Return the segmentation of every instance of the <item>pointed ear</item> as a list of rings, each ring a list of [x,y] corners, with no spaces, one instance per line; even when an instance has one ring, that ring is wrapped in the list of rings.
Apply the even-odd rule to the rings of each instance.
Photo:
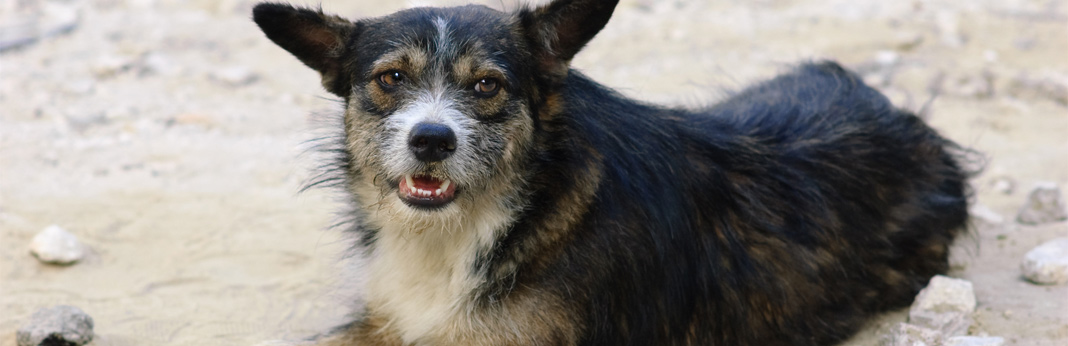
[[[323,86],[329,91],[339,96],[346,97],[350,89],[348,77],[341,73],[342,64],[341,57],[345,50],[345,45],[351,36],[356,34],[357,30],[356,24],[340,17],[325,14],[320,10],[314,10],[273,3],[261,3],[253,8],[253,19],[269,39],[298,58],[303,63],[321,73]]]
[[[607,23],[619,0],[555,0],[550,3],[536,9],[523,11],[519,15],[525,33],[534,46],[533,51],[540,68],[559,82],[566,77],[570,61]]]

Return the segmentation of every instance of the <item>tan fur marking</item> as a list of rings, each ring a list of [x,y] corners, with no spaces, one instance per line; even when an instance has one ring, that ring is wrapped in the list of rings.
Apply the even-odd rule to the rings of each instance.
[[[377,76],[383,73],[395,70],[404,73],[409,79],[414,80],[421,77],[420,74],[427,65],[429,58],[424,50],[412,47],[405,47],[386,54],[378,59],[372,65],[372,77],[366,86],[367,91],[370,96],[372,101],[382,109],[392,109],[398,107],[398,99],[392,94],[385,91],[378,85]]]

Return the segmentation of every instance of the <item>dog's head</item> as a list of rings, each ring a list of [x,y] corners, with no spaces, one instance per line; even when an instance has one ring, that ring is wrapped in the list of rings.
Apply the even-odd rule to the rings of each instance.
[[[482,6],[409,9],[383,17],[352,21],[318,11],[271,3],[260,4],[253,10],[254,20],[269,38],[321,74],[324,88],[344,99],[346,144],[352,159],[353,189],[366,205],[393,205],[411,214],[424,216],[491,203],[507,203],[522,196],[529,162],[537,148],[541,124],[551,112],[553,95],[567,76],[570,59],[608,22],[617,0],[558,0],[541,7],[505,13]]]

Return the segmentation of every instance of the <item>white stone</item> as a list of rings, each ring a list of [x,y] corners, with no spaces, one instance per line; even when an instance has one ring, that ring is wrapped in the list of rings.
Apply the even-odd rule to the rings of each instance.
[[[51,225],[46,228],[35,236],[30,245],[30,252],[42,262],[54,264],[70,264],[76,262],[84,257],[85,253],[85,248],[75,236],[57,225]]]
[[[241,66],[232,66],[234,67],[222,68],[212,72],[212,78],[217,81],[221,82],[230,86],[241,86],[249,84],[257,80],[259,76],[248,68]]]
[[[1012,178],[1008,177],[999,177],[991,180],[990,187],[995,191],[1006,195],[1011,194],[1015,191],[1016,182]]]
[[[945,340],[942,346],[1004,346],[1004,339],[1000,337],[990,337],[968,336],[958,336],[954,337],[951,337]]]
[[[1029,195],[1026,202],[1020,209],[1017,217],[1017,221],[1024,224],[1030,224],[1035,225],[1061,221],[1068,219],[1068,213],[1062,200],[1062,193],[1057,183],[1047,182],[1035,184],[1035,187]]]
[[[971,315],[977,305],[971,282],[938,275],[931,279],[927,287],[920,291],[910,309],[908,322],[918,326],[937,330],[946,335],[958,335],[965,334],[972,322]]]
[[[165,76],[175,76],[180,74],[183,72],[183,68],[174,60],[170,57],[161,53],[148,53],[143,59],[143,72],[151,74],[157,74]]]
[[[936,13],[936,25],[939,31],[942,43],[947,46],[955,48],[960,47],[964,44],[963,36],[960,31],[959,16],[956,11],[945,10]]]
[[[943,338],[942,332],[905,323],[899,323],[891,329],[891,331],[883,336],[880,342],[880,346],[935,346],[940,344]]]
[[[876,53],[875,57],[875,61],[879,64],[883,66],[890,66],[894,65],[898,63],[900,59],[900,55],[896,52],[889,50],[884,50]]]
[[[1004,222],[1004,218],[999,214],[988,207],[980,204],[976,204],[969,208],[969,213],[973,219],[975,219],[980,222],[992,226],[996,226],[1001,224]]]
[[[1063,284],[1068,282],[1068,238],[1058,238],[1044,243],[1030,251],[1026,254],[1022,263],[1021,268],[1024,277],[1033,282],[1039,284]]]

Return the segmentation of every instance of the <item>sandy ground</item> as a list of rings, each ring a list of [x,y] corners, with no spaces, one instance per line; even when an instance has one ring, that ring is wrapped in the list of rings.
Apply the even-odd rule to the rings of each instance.
[[[354,269],[337,263],[348,245],[339,231],[327,229],[338,206],[327,191],[297,192],[315,158],[302,154],[302,141],[311,137],[311,114],[337,108],[319,86],[317,75],[265,39],[248,18],[253,1],[160,0],[40,1],[0,0],[0,28],[8,41],[17,29],[48,27],[75,13],[74,29],[0,55],[0,346],[15,345],[15,330],[36,309],[61,303],[79,306],[95,318],[98,337],[91,345],[247,345],[260,340],[308,335],[339,321],[353,301],[344,283]],[[1032,185],[1042,180],[1068,185],[1068,1],[987,0],[939,1],[680,1],[624,0],[606,30],[573,62],[579,69],[635,98],[668,104],[695,105],[718,100],[728,93],[805,60],[832,58],[857,69],[900,105],[918,110],[935,91],[941,95],[929,107],[929,122],[951,138],[987,155],[988,169],[974,180],[978,202],[1005,217],[1004,223],[982,224],[955,248],[952,275],[973,281],[979,304],[971,334],[1005,336],[1008,345],[1068,345],[1068,286],[1037,286],[1020,279],[1019,264],[1023,254],[1041,242],[1068,234],[1068,223],[1024,227],[1012,220]],[[43,265],[27,253],[33,234],[56,223],[80,237],[92,250],[86,260],[69,267]],[[355,17],[382,15],[411,4],[373,1],[322,1],[325,10]],[[874,345],[889,325],[907,318],[901,311],[882,316],[847,345]],[[486,2],[496,8],[515,8],[515,0]],[[1012,192],[993,188],[998,180],[1012,183]],[[453,4],[457,2],[423,1],[418,4]]]

